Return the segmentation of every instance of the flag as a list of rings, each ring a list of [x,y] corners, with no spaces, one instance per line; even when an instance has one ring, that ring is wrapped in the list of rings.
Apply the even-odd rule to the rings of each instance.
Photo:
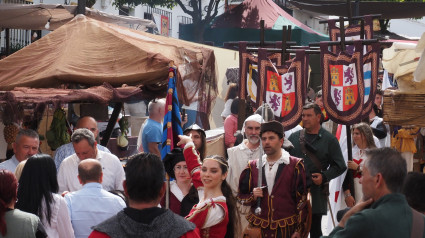
[[[177,76],[176,68],[170,67],[169,70],[169,77],[165,108],[165,113],[163,125],[162,146],[161,154],[161,158],[164,158],[166,154],[172,150],[176,145],[178,141],[178,135],[182,135],[183,133],[181,125],[181,118],[179,108],[179,103],[176,88],[176,74]]]
[[[379,43],[375,43],[370,46],[371,51],[367,52],[363,57],[363,67],[364,93],[364,103],[363,108],[362,119],[368,117],[373,107],[376,94],[377,84],[378,79],[379,57],[379,50],[380,48]]]
[[[263,94],[266,102],[274,112],[274,119],[282,123],[286,130],[291,129],[298,125],[301,120],[302,109],[306,96],[306,92],[304,88],[306,79],[305,63],[309,61],[306,59],[307,55],[303,49],[299,49],[296,53],[296,56],[290,60],[286,61],[284,65],[275,65],[272,60],[260,58],[260,78],[265,78],[265,84]]]
[[[342,190],[342,185],[346,175],[346,171],[336,178],[332,179],[329,183],[329,195],[330,207],[333,213],[336,226],[338,223],[336,217],[338,211],[346,208],[344,192]],[[347,160],[348,162],[347,148],[346,126],[339,124],[337,129],[336,136],[339,142],[344,159],[347,164]],[[328,211],[327,218],[328,219],[327,224],[327,234],[323,234],[325,235],[329,234],[334,228],[331,216],[330,211]]]
[[[337,123],[344,124],[351,124],[356,123],[362,119],[364,96],[363,67],[361,41],[355,41],[355,52],[352,54],[347,53],[346,51],[336,54],[329,52],[327,43],[323,41],[320,45],[321,50],[322,84],[322,89],[323,105],[330,119]]]

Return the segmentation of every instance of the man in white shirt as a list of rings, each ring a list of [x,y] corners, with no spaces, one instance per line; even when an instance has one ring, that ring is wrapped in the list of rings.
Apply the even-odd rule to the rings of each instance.
[[[249,160],[257,159],[261,156],[260,145],[260,131],[261,123],[264,122],[261,115],[255,114],[248,117],[244,122],[242,129],[242,133],[246,137],[241,144],[227,149],[228,157],[228,162],[229,168],[228,175],[226,179],[232,190],[234,195],[236,196],[238,191],[239,181],[240,175],[245,168],[247,167]]]
[[[242,134],[247,137],[243,141],[243,142],[236,146],[227,149],[228,157],[228,161],[229,169],[227,179],[226,177],[227,182],[231,188],[234,195],[236,196],[238,192],[238,188],[239,184],[240,176],[242,172],[247,166],[250,160],[258,159],[261,155],[260,144],[260,131],[261,123],[264,122],[261,115],[255,114],[248,117],[244,122],[242,129]],[[245,206],[238,203],[238,210],[242,215],[240,221],[241,225],[240,232],[249,224],[245,217],[249,212],[250,206]]]
[[[84,186],[81,190],[74,192],[65,194],[65,200],[67,204],[74,232],[76,238],[88,237],[92,231],[91,227],[96,225],[111,217],[126,207],[126,205],[123,199],[115,195],[104,190],[101,184],[103,179],[102,166],[98,160],[92,159],[85,159],[80,162],[78,166],[78,181]]]
[[[10,159],[0,163],[0,170],[4,169],[10,171],[14,173],[16,168],[19,163],[38,153],[39,145],[39,138],[38,133],[33,130],[29,129],[21,129],[18,133],[15,141],[12,145],[13,147],[14,155]]]
[[[72,143],[72,142],[65,144],[56,149],[55,155],[54,156],[54,160],[56,165],[56,169],[59,170],[60,165],[64,159],[75,153]],[[93,117],[87,116],[85,116],[78,119],[75,130],[76,129],[83,128],[89,129],[94,135],[96,139],[97,140],[99,133],[97,122]],[[109,149],[99,144],[97,144],[97,148],[102,151],[104,151],[110,153]]]
[[[122,181],[123,183],[125,177],[124,170],[119,160],[115,155],[98,150],[94,135],[90,130],[83,128],[75,130],[71,137],[75,153],[67,158],[61,163],[58,174],[59,192],[70,191],[76,191],[82,188],[82,186],[79,182],[77,177],[78,175],[78,164],[83,160],[90,158],[96,159],[101,163],[103,172],[103,178],[102,185],[104,189],[108,191],[117,190],[123,190]]]

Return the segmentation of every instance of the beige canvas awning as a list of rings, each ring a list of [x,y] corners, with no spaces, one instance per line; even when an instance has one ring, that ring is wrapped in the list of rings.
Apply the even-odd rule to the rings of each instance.
[[[77,6],[73,5],[47,4],[0,4],[0,28],[22,29],[35,30],[45,30],[45,25],[50,18],[50,26],[49,30],[54,30],[73,19],[77,8]],[[86,8],[86,16],[101,21],[108,23],[113,23],[119,25],[124,26],[143,31],[145,31],[149,28],[155,28],[156,26],[153,21],[130,16],[122,16],[114,15],[92,9]]]
[[[191,62],[190,70],[198,75],[208,72],[214,71],[215,61],[213,51],[192,43],[176,39],[159,36],[114,25],[95,20],[79,14],[72,20],[66,24],[19,51],[0,61],[0,90],[11,90],[16,87],[49,88],[69,84],[84,84],[89,86],[102,85],[105,81],[115,87],[119,87],[123,84],[134,85],[155,85],[167,83],[169,63],[173,61],[177,67]],[[213,60],[212,65],[208,66],[206,62]]]

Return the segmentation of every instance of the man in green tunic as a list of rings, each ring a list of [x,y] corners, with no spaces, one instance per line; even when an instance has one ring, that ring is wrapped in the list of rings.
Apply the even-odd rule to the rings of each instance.
[[[387,148],[374,149],[366,152],[367,157],[360,181],[362,185],[363,199],[365,201],[359,203],[352,208],[345,214],[336,228],[327,237],[343,238],[374,237],[397,238],[422,237],[425,238],[425,233],[424,228],[425,216],[418,212],[414,211],[415,215],[412,214],[413,210],[409,206],[404,195],[400,193],[402,188],[403,181],[407,173],[407,169],[406,162],[397,151]]]
[[[294,145],[293,149],[289,151],[292,156],[304,159],[306,170],[311,176],[313,183],[310,190],[312,197],[312,224],[310,234],[310,238],[317,238],[322,235],[321,226],[321,221],[322,217],[327,211],[327,195],[322,191],[324,186],[327,186],[330,180],[335,178],[343,173],[346,169],[346,165],[337,138],[321,127],[321,123],[323,115],[320,108],[317,104],[309,103],[303,107],[302,120],[304,129],[294,133],[289,137],[289,141]],[[316,161],[310,157],[314,156],[318,159]],[[300,133],[303,138],[305,139],[300,141]],[[320,164],[320,168],[316,164]]]

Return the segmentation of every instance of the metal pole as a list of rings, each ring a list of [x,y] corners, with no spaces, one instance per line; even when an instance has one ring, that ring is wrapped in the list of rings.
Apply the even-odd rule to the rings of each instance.
[[[75,15],[80,14],[81,14],[85,15],[86,1],[87,0],[78,0],[77,10]]]
[[[122,102],[119,102],[115,104],[114,109],[110,118],[104,135],[101,141],[101,145],[106,147],[110,138],[111,135],[114,127],[116,123],[122,108],[123,104]]]
[[[263,150],[262,143],[260,140],[260,155],[259,162],[257,165],[258,169],[258,173],[257,186],[261,188],[262,186],[262,163]],[[255,212],[256,215],[260,215],[261,213],[261,197],[258,197],[257,200],[257,207],[254,212]],[[264,118],[265,105],[263,100],[262,105],[262,109],[261,114],[262,112],[262,118]]]

